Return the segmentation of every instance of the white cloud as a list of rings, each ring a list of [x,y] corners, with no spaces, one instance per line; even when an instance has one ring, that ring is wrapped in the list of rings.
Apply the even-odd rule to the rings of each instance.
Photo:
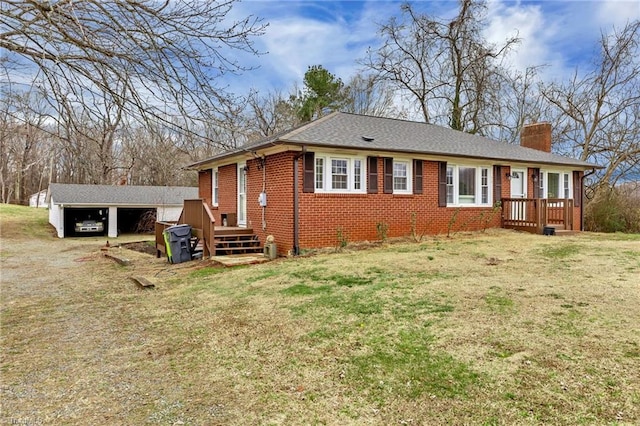
[[[491,1],[489,5],[488,21],[489,25],[485,32],[485,36],[488,42],[497,46],[502,46],[508,38],[516,36],[521,39],[509,56],[510,63],[519,70],[523,71],[528,67],[553,63],[559,60],[547,46],[555,35],[556,31],[553,25],[547,25],[541,7],[537,5]]]
[[[597,4],[595,19],[603,29],[609,27],[614,26],[622,28],[627,22],[640,19],[640,3],[636,0],[600,0]]]
[[[339,4],[332,2],[258,2],[239,3],[243,9],[234,13],[254,14],[263,17],[269,24],[266,34],[256,40],[256,46],[267,54],[251,60],[261,68],[245,75],[232,83],[245,93],[250,86],[262,91],[275,90],[287,91],[296,84],[301,85],[304,74],[309,66],[321,65],[346,82],[360,67],[356,61],[365,56],[367,48],[377,43],[377,23],[385,21],[394,13],[398,13],[400,2],[362,1]]]

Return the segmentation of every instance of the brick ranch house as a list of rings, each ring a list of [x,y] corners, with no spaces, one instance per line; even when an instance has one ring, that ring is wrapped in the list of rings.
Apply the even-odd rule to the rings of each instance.
[[[280,255],[297,254],[303,249],[337,246],[339,235],[350,242],[379,239],[382,228],[388,237],[409,236],[413,228],[421,234],[445,234],[450,226],[455,230],[477,230],[487,227],[508,227],[542,233],[542,226],[553,225],[560,229],[580,230],[582,225],[583,176],[596,165],[551,153],[551,126],[547,123],[529,125],[522,131],[520,146],[423,123],[343,113],[333,113],[313,122],[192,164],[188,168],[199,172],[199,197],[217,228],[222,225],[250,228],[262,243],[268,235],[273,235]]]

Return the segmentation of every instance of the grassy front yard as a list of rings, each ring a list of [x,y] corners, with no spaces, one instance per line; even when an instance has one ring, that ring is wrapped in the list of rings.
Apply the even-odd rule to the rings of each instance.
[[[279,260],[261,265],[223,269],[202,261],[170,266],[164,260],[118,248],[133,264],[123,268],[100,254],[104,240],[90,238],[59,240],[51,236],[38,212],[2,207],[2,359],[2,422],[30,421],[45,424],[288,424],[417,424],[509,425],[514,424],[640,424],[640,235],[583,234],[570,237],[546,237],[499,230],[430,239],[421,243],[397,243],[378,248]],[[154,290],[140,290],[128,278],[137,273],[157,283]]]

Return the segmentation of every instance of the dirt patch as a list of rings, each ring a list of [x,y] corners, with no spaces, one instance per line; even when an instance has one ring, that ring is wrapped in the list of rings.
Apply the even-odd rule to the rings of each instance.
[[[130,250],[155,256],[156,254],[156,249],[152,241],[140,241],[136,242],[132,242],[124,243],[120,244],[120,247]]]

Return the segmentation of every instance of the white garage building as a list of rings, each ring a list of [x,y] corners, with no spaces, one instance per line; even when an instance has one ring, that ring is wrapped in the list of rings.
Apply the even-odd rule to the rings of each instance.
[[[58,237],[62,238],[72,236],[105,234],[109,237],[114,238],[123,233],[133,232],[137,223],[146,215],[151,215],[155,212],[155,220],[164,221],[177,221],[181,213],[185,199],[198,199],[198,188],[194,187],[128,186],[61,184],[50,184],[47,199],[49,210],[49,222],[56,228]],[[82,222],[99,224],[93,231],[79,231],[78,224]]]

